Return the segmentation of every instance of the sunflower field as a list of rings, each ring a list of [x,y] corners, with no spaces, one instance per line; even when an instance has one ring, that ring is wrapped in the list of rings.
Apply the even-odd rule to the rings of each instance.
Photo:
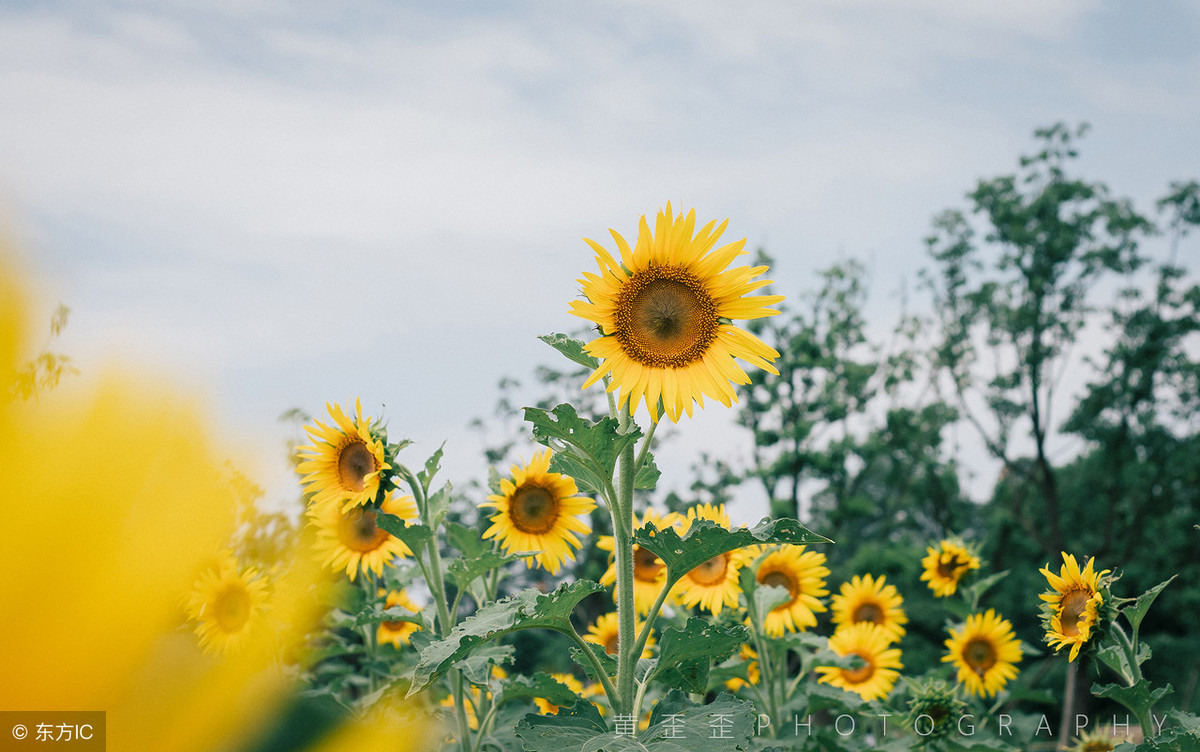
[[[30,359],[29,294],[9,252],[0,281],[0,366],[11,384],[0,405],[0,476],[7,513],[0,537],[6,572],[0,580],[0,711],[102,711],[109,750],[454,750],[460,752],[730,752],[752,750],[1199,750],[1200,476],[1200,288],[1175,259],[1200,219],[1200,184],[1172,184],[1156,223],[1098,185],[1068,175],[1078,133],[1060,125],[1038,132],[1040,149],[1013,174],[979,182],[966,209],[939,214],[929,239],[931,315],[904,318],[880,345],[863,322],[862,267],[851,261],[820,273],[818,290],[787,298],[771,289],[770,257],[724,238],[726,224],[668,204],[580,250],[579,298],[562,304],[581,320],[581,333],[542,336],[563,365],[541,369],[540,393],[509,415],[501,444],[489,449],[487,486],[443,478],[443,449],[423,457],[358,397],[307,416],[292,455],[298,484],[295,513],[262,511],[255,482],[225,461],[195,403],[119,369],[95,380],[71,372],[69,358],[47,351]],[[684,432],[697,410],[730,410],[754,442],[744,457],[698,457],[687,494],[666,493],[654,451]],[[1065,422],[1048,418],[1066,348],[1100,316],[1112,336]],[[1002,470],[989,500],[968,500],[949,437],[970,431]],[[1076,433],[1086,448],[1066,462],[1045,451],[1050,432]],[[730,518],[751,491],[765,498],[770,515],[746,527]],[[1142,248],[1150,240],[1170,244],[1168,261],[1156,262]]]

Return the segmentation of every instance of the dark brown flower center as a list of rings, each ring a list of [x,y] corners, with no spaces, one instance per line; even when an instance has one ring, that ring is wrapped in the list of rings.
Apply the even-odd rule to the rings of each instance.
[[[373,551],[381,547],[390,538],[388,533],[375,525],[376,516],[375,512],[356,507],[348,512],[344,513],[338,527],[339,540],[349,549],[361,553]]]
[[[619,634],[615,632],[605,640],[604,647],[606,653],[617,655],[619,648]]]
[[[1060,619],[1063,636],[1073,637],[1079,634],[1079,623],[1088,603],[1092,596],[1092,592],[1085,590],[1074,590],[1063,596],[1061,603],[1061,615]]]
[[[725,582],[728,565],[728,557],[724,554],[719,554],[694,568],[689,574],[690,579],[697,584],[704,586],[709,586]]]
[[[963,649],[963,659],[966,664],[981,677],[997,663],[997,653],[995,645],[989,639],[976,638],[967,642]]]
[[[860,684],[870,679],[873,675],[875,670],[875,666],[872,660],[867,654],[855,650],[853,654],[857,655],[864,661],[864,665],[856,669],[843,669],[843,677],[845,681],[851,684]]]
[[[614,315],[614,335],[625,353],[644,365],[662,368],[682,368],[701,358],[715,339],[719,323],[715,303],[705,286],[691,271],[678,267],[651,266],[633,275],[620,290]]]
[[[940,557],[937,569],[937,574],[943,578],[957,581],[961,576],[961,571],[965,569],[969,562],[961,557],[956,553],[952,553],[948,555],[944,554]]]
[[[224,587],[213,601],[212,609],[214,617],[220,629],[226,633],[234,633],[240,630],[249,618],[251,605],[249,594],[243,586],[234,584]]]
[[[362,492],[366,486],[366,477],[378,469],[375,457],[363,441],[357,440],[345,445],[339,453],[337,462],[339,481],[344,488],[356,492]]]
[[[876,603],[861,603],[854,611],[851,618],[853,623],[868,622],[879,624],[884,623],[884,613],[882,608]]]
[[[537,485],[525,484],[515,491],[509,504],[509,516],[512,523],[518,530],[528,534],[544,534],[552,530],[559,515],[559,503],[549,490]]]
[[[657,555],[635,544],[633,552],[634,562],[634,578],[639,581],[652,583],[657,582],[665,567]]]

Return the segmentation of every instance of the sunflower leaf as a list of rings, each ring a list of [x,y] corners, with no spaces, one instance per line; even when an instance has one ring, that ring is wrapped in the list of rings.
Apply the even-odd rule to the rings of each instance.
[[[528,714],[516,725],[515,734],[521,741],[525,752],[560,752],[571,749],[582,749],[590,740],[607,733],[607,726],[592,703],[579,699],[569,708],[560,708],[556,715],[551,716]]]
[[[487,548],[479,532],[460,523],[452,521],[446,521],[443,526],[448,540],[451,545],[463,554],[464,558],[473,558],[482,554]]]
[[[422,471],[418,472],[416,476],[426,490],[429,488],[433,478],[440,469],[440,464],[443,454],[444,442],[427,460]]]
[[[490,550],[485,550],[472,556],[451,561],[447,568],[447,573],[459,589],[466,590],[475,579],[499,567],[523,557],[518,554],[504,554]]]
[[[502,703],[512,700],[527,698],[542,698],[553,705],[564,707],[574,704],[579,698],[577,694],[563,683],[549,674],[539,672],[531,676],[514,675],[505,680],[498,702]]]
[[[395,606],[385,609],[382,603],[375,602],[369,605],[356,614],[352,624],[355,628],[386,621],[393,622],[409,622],[419,625],[423,629],[428,628],[420,612],[413,612],[402,606]]]
[[[531,407],[524,408],[525,420],[533,424],[533,439],[555,451],[550,468],[554,471],[566,474],[575,479],[585,492],[600,493],[610,486],[618,458],[623,450],[637,441],[643,433],[636,425],[631,425],[628,432],[620,433],[616,419],[606,417],[594,423],[578,415],[574,407],[565,403],[557,406],[550,411]]]
[[[455,667],[460,669],[467,680],[473,684],[482,686],[488,684],[493,672],[492,666],[504,664],[510,662],[515,651],[514,647],[510,645],[491,644],[476,649],[467,657],[456,663]]]
[[[634,488],[642,490],[652,490],[656,488],[661,473],[657,466],[651,453],[647,452],[643,463],[639,468],[634,481]]]
[[[1138,597],[1132,605],[1125,608],[1123,612],[1130,623],[1136,637],[1141,623],[1152,604],[1158,596],[1178,575],[1177,574],[1146,591]]]
[[[703,619],[692,617],[686,623],[684,629],[666,627],[660,635],[658,661],[650,676],[672,687],[694,693],[705,693],[708,688],[708,675],[713,663],[724,661],[749,638],[747,630],[740,625],[724,627],[712,624]]]
[[[722,693],[711,704],[699,705],[690,701],[683,693],[676,689],[671,691],[656,704],[651,713],[648,729],[637,736],[645,749],[657,752],[684,750],[699,752],[739,752],[747,749],[755,728],[756,712],[750,703]]]
[[[437,528],[441,526],[449,512],[452,500],[452,484],[448,482],[439,489],[428,497],[429,517],[432,527]]]
[[[589,642],[586,647],[596,656],[609,678],[617,674],[617,661],[605,651],[603,646]],[[599,681],[594,669],[593,663],[585,656],[580,648],[572,646],[568,649],[571,657],[578,665],[582,667],[586,675],[592,680]]]
[[[606,590],[600,584],[586,580],[564,584],[551,593],[543,593],[535,588],[526,589],[515,596],[488,604],[455,626],[448,636],[431,644],[421,651],[420,659],[414,669],[412,683],[408,692],[409,696],[419,691],[447,671],[453,664],[467,656],[474,648],[492,639],[517,630],[533,628],[544,628],[570,634],[573,628],[570,621],[570,614],[578,603],[591,594]]]
[[[1136,715],[1143,717],[1163,697],[1174,692],[1170,684],[1152,690],[1149,680],[1141,679],[1131,686],[1124,686],[1117,684],[1100,685],[1096,683],[1091,686],[1091,693],[1097,697],[1114,700],[1129,709]]]
[[[764,520],[754,528],[738,528],[729,530],[709,520],[694,520],[686,535],[681,537],[673,525],[659,531],[653,523],[648,523],[634,533],[634,542],[660,557],[668,568],[668,583],[672,584],[697,566],[716,556],[751,545],[828,543],[832,541],[809,530],[794,519]]]
[[[570,360],[575,363],[593,370],[599,367],[599,361],[585,351],[585,342],[572,338],[567,335],[559,333],[553,333],[548,335],[542,335],[537,338],[548,344]]]
[[[420,524],[408,523],[403,519],[395,515],[379,511],[376,515],[376,522],[377,526],[399,539],[414,552],[419,551],[424,545],[432,540],[432,533],[429,527]]]

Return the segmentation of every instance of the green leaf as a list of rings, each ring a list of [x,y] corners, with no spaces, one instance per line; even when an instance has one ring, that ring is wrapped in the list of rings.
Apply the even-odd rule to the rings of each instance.
[[[449,667],[466,656],[476,647],[489,640],[520,629],[543,628],[570,634],[573,629],[569,617],[576,605],[589,595],[606,590],[603,586],[589,580],[580,580],[569,584],[564,584],[551,593],[543,593],[535,588],[529,588],[513,597],[503,599],[487,605],[457,625],[446,638],[434,642],[422,651],[420,660],[414,669],[412,683],[407,696],[412,695],[446,672]]]
[[[700,752],[739,752],[747,749],[755,728],[756,714],[751,704],[723,692],[712,704],[698,705],[692,702],[678,689],[671,691],[656,704],[651,713],[649,728],[638,736],[646,749],[654,752],[678,749]]]
[[[971,603],[979,603],[984,593],[999,582],[1010,573],[1006,570],[991,575],[981,579],[964,588],[964,597]]]
[[[489,644],[475,649],[467,657],[454,665],[462,671],[465,678],[474,685],[486,685],[492,677],[492,666],[504,664],[510,662],[515,651],[514,647],[510,645]]]
[[[400,517],[380,511],[376,513],[376,525],[399,539],[415,553],[421,550],[424,545],[432,540],[432,533],[429,527],[420,524],[408,523]]]
[[[415,475],[425,489],[429,488],[433,478],[440,469],[440,462],[443,456],[444,442],[427,460],[425,464],[424,469]]]
[[[668,583],[670,584],[704,562],[721,554],[751,545],[768,544],[795,544],[828,543],[832,541],[808,530],[795,519],[764,520],[754,528],[739,528],[728,530],[709,520],[698,519],[694,521],[685,536],[681,537],[672,525],[660,530],[651,522],[634,533],[634,542],[660,557],[668,568]]]
[[[355,628],[386,621],[409,622],[420,625],[424,629],[429,628],[420,613],[415,613],[401,606],[394,606],[385,610],[382,603],[376,602],[368,605],[356,614],[352,624]]]
[[[432,527],[437,528],[443,524],[451,506],[452,498],[451,494],[452,486],[450,483],[446,483],[437,491],[428,497],[429,517]]]
[[[519,554],[504,554],[491,550],[486,550],[473,557],[452,560],[447,568],[447,573],[459,589],[466,590],[472,581],[494,569],[521,558]]]
[[[683,628],[667,627],[660,633],[658,662],[651,676],[671,687],[695,693],[705,693],[708,688],[708,677],[712,664],[726,659],[740,647],[749,637],[747,630],[740,625],[725,627],[712,624],[702,618],[690,617]]]
[[[542,673],[537,673],[532,676],[514,675],[505,680],[498,701],[501,703],[524,698],[541,698],[554,705],[562,707],[569,707],[580,699],[576,693],[564,684],[548,674]]]
[[[446,521],[443,526],[447,539],[451,545],[463,554],[464,558],[472,558],[480,555],[490,548],[483,540],[478,531],[454,521]]]
[[[1098,697],[1111,699],[1130,709],[1135,715],[1142,717],[1163,697],[1173,692],[1171,685],[1152,689],[1149,680],[1142,679],[1130,687],[1116,684],[1101,685],[1093,684],[1091,688],[1092,694]]]
[[[603,646],[588,641],[587,645],[592,654],[597,657],[603,669],[608,677],[616,676],[617,670],[617,661],[605,651]],[[592,663],[578,647],[573,646],[568,649],[571,656],[575,663],[582,667],[588,677],[598,682],[600,677],[596,675]]]
[[[1125,647],[1110,632],[1097,650],[1096,654],[1100,661],[1107,665],[1128,682],[1132,682],[1137,675],[1135,667],[1129,665],[1129,654]],[[1139,666],[1151,657],[1151,648],[1145,643],[1141,643],[1138,648],[1138,654],[1136,658]]]
[[[542,335],[537,338],[550,345],[574,363],[593,370],[599,367],[600,361],[586,352],[584,342],[560,333],[553,333],[548,335]]]
[[[525,752],[561,752],[581,749],[590,740],[608,731],[607,726],[594,705],[582,699],[577,701],[569,708],[560,708],[556,715],[550,716],[528,714],[516,725],[515,734],[522,742]]]
[[[656,465],[652,454],[647,452],[642,464],[635,477],[634,484],[634,489],[647,490],[654,490],[662,473]]]
[[[641,438],[641,430],[634,424],[628,433],[620,433],[616,419],[604,418],[594,423],[579,416],[570,404],[560,404],[551,411],[529,407],[524,409],[525,419],[533,425],[533,436],[536,441],[554,450],[551,466],[552,471],[566,474],[575,479],[584,492],[601,493],[610,486],[617,460],[623,450]]]
[[[1178,575],[1173,575],[1172,577],[1151,588],[1138,597],[1134,603],[1122,611],[1132,626],[1135,636],[1138,631],[1141,623],[1152,604],[1158,596]]]

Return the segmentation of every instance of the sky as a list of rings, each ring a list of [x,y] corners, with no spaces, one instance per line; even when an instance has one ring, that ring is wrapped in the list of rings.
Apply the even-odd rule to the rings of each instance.
[[[756,2],[294,2],[0,2],[0,227],[15,240],[38,280],[46,313],[60,300],[73,311],[57,347],[88,373],[122,360],[204,396],[216,430],[236,438],[271,500],[295,498],[282,447],[298,430],[278,417],[294,407],[319,415],[325,402],[362,400],[367,413],[387,416],[390,436],[416,441],[406,456],[415,465],[445,440],[447,477],[458,484],[486,473],[471,418],[490,414],[505,375],[529,380],[536,364],[557,362],[537,335],[580,328],[567,310],[593,257],[581,238],[606,239],[610,228],[635,236],[638,217],[666,204],[696,208],[699,219],[730,219],[725,238],[767,249],[778,260],[770,275],[784,295],[813,289],[816,271],[853,256],[867,264],[872,325],[889,327],[926,260],[924,242],[934,214],[958,206],[977,179],[1013,171],[1037,126],[1091,122],[1078,169],[1149,211],[1169,182],[1200,175],[1200,2],[1119,3],[1084,0]],[[702,450],[744,457],[747,445],[720,406],[684,423],[661,457],[665,488],[686,486],[686,469]],[[753,503],[734,518],[754,521]]]

